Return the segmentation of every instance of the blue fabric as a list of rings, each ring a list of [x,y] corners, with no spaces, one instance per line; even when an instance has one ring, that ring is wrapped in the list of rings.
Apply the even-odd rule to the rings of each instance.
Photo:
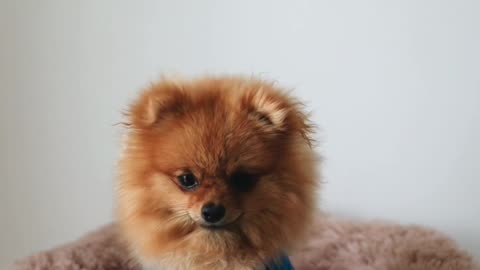
[[[269,265],[267,265],[266,270],[294,270],[294,268],[289,259],[287,256],[284,255],[280,257],[278,261]]]

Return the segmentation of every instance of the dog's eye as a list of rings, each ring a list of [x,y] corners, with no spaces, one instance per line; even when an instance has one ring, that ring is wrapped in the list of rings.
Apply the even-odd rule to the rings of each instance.
[[[177,177],[177,179],[179,183],[185,190],[189,190],[190,191],[195,189],[198,185],[199,184],[197,179],[194,174],[190,173],[186,173]]]
[[[241,171],[234,173],[230,178],[230,182],[231,186],[235,191],[244,192],[248,192],[252,190],[255,186],[255,185],[258,181],[259,177],[258,175],[242,171]]]

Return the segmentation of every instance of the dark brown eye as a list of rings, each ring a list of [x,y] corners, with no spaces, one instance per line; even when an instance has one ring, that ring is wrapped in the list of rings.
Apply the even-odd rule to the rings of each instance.
[[[197,179],[194,174],[190,173],[186,173],[177,177],[177,179],[180,185],[186,190],[190,191],[195,189],[198,185],[199,184]]]
[[[236,191],[241,192],[248,192],[252,190],[255,186],[258,181],[259,177],[258,175],[242,171],[241,171],[234,173],[230,178],[230,184],[232,188]]]

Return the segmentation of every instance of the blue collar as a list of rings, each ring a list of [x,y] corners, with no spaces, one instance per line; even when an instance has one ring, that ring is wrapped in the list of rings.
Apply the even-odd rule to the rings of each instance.
[[[279,259],[279,260],[266,266],[266,270],[294,270],[294,268],[289,259],[288,256],[284,255],[282,255]]]

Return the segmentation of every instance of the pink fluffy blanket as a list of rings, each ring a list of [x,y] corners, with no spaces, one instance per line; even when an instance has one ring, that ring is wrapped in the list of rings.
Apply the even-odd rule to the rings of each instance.
[[[290,258],[297,270],[401,270],[480,270],[471,257],[456,246],[454,242],[438,232],[414,226],[404,226],[381,223],[356,223],[330,218],[322,218],[317,221],[307,244]],[[13,269],[19,270],[140,270],[139,266],[129,258],[127,250],[117,234],[117,225],[112,224],[95,231],[76,241],[58,248],[37,254],[19,261],[14,265]]]

